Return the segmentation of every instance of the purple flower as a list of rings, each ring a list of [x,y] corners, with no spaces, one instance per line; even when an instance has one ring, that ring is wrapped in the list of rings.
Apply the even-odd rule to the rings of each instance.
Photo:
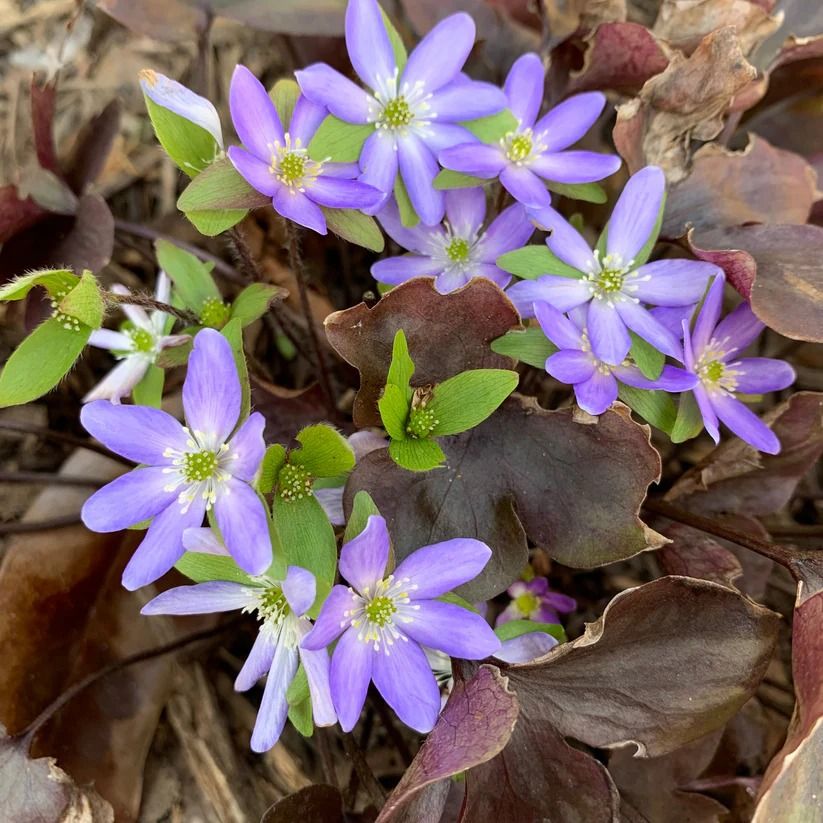
[[[245,148],[231,147],[227,150],[229,158],[237,170],[253,188],[272,199],[273,208],[282,216],[321,234],[327,234],[326,221],[321,208],[363,209],[374,207],[381,198],[380,192],[362,182],[343,178],[354,176],[348,166],[315,161],[309,158],[306,147],[326,114],[325,109],[301,95],[295,105],[288,131],[284,131],[274,104],[263,86],[246,67],[238,65],[233,74],[230,90],[230,111],[235,128]]]
[[[378,216],[383,228],[400,245],[410,250],[411,254],[379,260],[370,270],[377,281],[395,285],[417,276],[435,276],[437,290],[444,294],[467,284],[473,276],[486,277],[504,288],[512,277],[496,265],[497,257],[524,245],[534,230],[524,207],[516,204],[506,209],[482,232],[486,211],[486,195],[482,188],[450,190],[445,196],[446,220],[442,226],[406,228],[402,225],[397,208],[392,201]]]
[[[235,681],[236,691],[248,691],[262,676],[267,675],[266,685],[251,740],[251,748],[256,752],[265,752],[274,746],[281,734],[288,714],[287,691],[301,662],[307,675],[315,724],[322,726],[333,725],[336,721],[329,688],[329,657],[326,651],[309,651],[300,647],[300,642],[310,631],[311,625],[305,613],[311,608],[316,596],[315,578],[309,571],[291,565],[284,580],[276,581],[267,577],[250,578],[247,583],[212,581],[169,589],[152,600],[141,610],[146,615],[185,615],[223,612],[240,609],[246,612],[256,612],[260,623],[258,634],[247,659]]]
[[[385,576],[391,545],[384,518],[371,515],[363,532],[341,548],[339,570],[352,586],[336,585],[325,602],[313,630],[303,642],[303,649],[321,650],[340,637],[332,657],[330,678],[333,702],[343,731],[350,731],[358,721],[370,680],[404,723],[421,732],[428,732],[435,724],[440,707],[439,690],[421,645],[466,659],[481,659],[494,653],[501,644],[483,618],[463,607],[436,599],[448,591],[474,578],[486,566],[492,551],[478,540],[458,538],[421,548],[402,561],[391,575]]]
[[[254,412],[232,435],[241,413],[241,387],[230,343],[217,331],[205,328],[196,335],[182,394],[187,428],[161,409],[117,405],[97,400],[83,407],[80,419],[87,431],[113,452],[143,465],[106,485],[87,500],[81,512],[83,523],[94,532],[113,532],[152,519],[148,532],[123,572],[123,586],[132,590],[158,579],[183,556],[183,530],[201,525],[206,511],[212,508],[227,548],[241,568],[254,575],[264,572],[272,560],[267,514],[263,503],[250,484],[266,451],[263,439],[264,417]]]
[[[531,316],[533,303],[543,300],[564,313],[579,306],[588,306],[586,324],[592,350],[598,359],[613,365],[622,364],[631,347],[629,329],[664,353],[678,359],[683,355],[679,337],[654,317],[642,304],[670,307],[694,305],[700,300],[712,275],[722,276],[722,271],[714,264],[686,259],[664,259],[635,267],[635,258],[653,235],[665,189],[665,179],[660,168],[648,165],[630,178],[616,204],[607,227],[606,254],[601,258],[574,228],[552,209],[542,210],[537,220],[551,231],[546,243],[557,258],[580,273],[580,278],[550,275],[515,283],[507,292],[522,316]]]
[[[536,54],[530,53],[522,56],[514,63],[506,80],[504,89],[509,108],[518,120],[518,128],[504,136],[497,145],[467,143],[444,149],[438,155],[439,162],[446,168],[486,179],[499,178],[502,185],[515,199],[529,207],[550,207],[550,195],[541,179],[568,184],[593,182],[609,176],[618,170],[621,164],[620,157],[587,151],[565,151],[568,147],[580,140],[596,121],[605,106],[606,98],[600,91],[574,95],[551,110],[536,122],[544,92],[544,70],[542,62]]]
[[[565,614],[574,611],[577,605],[573,597],[550,591],[548,581],[545,577],[536,576],[529,581],[518,580],[506,590],[512,600],[496,620],[495,625],[499,626],[512,620],[531,620],[544,623],[560,624],[559,613]]]
[[[718,323],[722,305],[724,281],[718,278],[712,285],[691,333],[687,322],[683,323],[686,368],[699,379],[693,391],[707,431],[715,442],[719,442],[718,421],[722,421],[735,434],[759,450],[772,454],[780,452],[780,443],[771,429],[740,401],[735,398],[735,393],[758,394],[784,389],[795,381],[795,372],[787,362],[770,358],[738,358],[738,354],[753,342],[765,326],[755,317],[748,303],[742,303],[731,313]]]
[[[592,351],[589,337],[582,323],[577,324],[547,303],[539,301],[534,304],[534,312],[545,335],[558,347],[559,351],[548,357],[545,366],[547,372],[561,382],[573,385],[578,406],[591,414],[598,415],[606,411],[617,398],[619,382],[638,388],[674,392],[685,391],[693,388],[696,382],[695,376],[681,369],[666,364],[657,380],[648,380],[637,366],[625,361],[619,365],[612,365],[597,358]],[[581,321],[585,321],[585,314],[578,309],[572,312]]]
[[[410,55],[404,68],[399,68],[376,0],[350,0],[346,13],[346,43],[351,62],[358,76],[371,92],[362,89],[326,64],[315,64],[295,74],[304,94],[344,121],[355,124],[372,124],[375,130],[365,142],[360,158],[361,180],[379,189],[387,197],[393,192],[398,171],[403,181],[412,204],[425,225],[435,225],[443,219],[444,195],[432,185],[439,168],[435,155],[443,148],[473,140],[471,133],[456,123],[494,114],[506,106],[506,98],[499,89],[489,84],[471,81],[460,73],[474,43],[476,28],[471,17],[464,13],[454,14],[439,22],[422,40]]]

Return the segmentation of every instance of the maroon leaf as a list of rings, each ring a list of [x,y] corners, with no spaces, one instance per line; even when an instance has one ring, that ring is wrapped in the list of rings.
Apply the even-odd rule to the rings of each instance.
[[[34,142],[38,162],[41,167],[59,175],[60,169],[53,137],[53,123],[55,108],[56,89],[53,82],[40,87],[33,77],[30,88],[32,122]]]
[[[121,108],[118,100],[112,100],[102,111],[88,122],[79,135],[74,153],[68,165],[67,181],[76,194],[82,194],[88,186],[97,179],[104,167],[119,129]]]
[[[339,790],[331,786],[321,784],[306,787],[278,801],[263,814],[261,823],[295,823],[295,821],[310,821],[314,823],[344,823],[343,800]]]
[[[733,552],[706,535],[680,524],[671,524],[662,531],[673,542],[657,552],[656,558],[665,574],[700,578],[733,588],[735,581],[744,573],[741,564]]]
[[[45,216],[46,212],[29,197],[23,199],[19,197],[17,187],[13,185],[0,187],[0,244],[5,243],[17,234],[32,225]]]
[[[492,548],[493,556],[482,575],[459,590],[467,599],[486,599],[504,590],[527,563],[527,535],[563,565],[591,569],[662,545],[665,540],[645,526],[637,515],[649,484],[657,479],[660,467],[658,454],[649,443],[649,429],[633,423],[627,409],[620,404],[594,421],[578,422],[570,410],[550,412],[539,407],[535,399],[512,395],[493,416],[469,433],[439,440],[447,456],[445,468],[418,474],[397,467],[384,449],[370,453],[357,465],[345,489],[347,511],[357,490],[367,489],[389,522],[399,559],[424,545],[458,536],[480,538]]]

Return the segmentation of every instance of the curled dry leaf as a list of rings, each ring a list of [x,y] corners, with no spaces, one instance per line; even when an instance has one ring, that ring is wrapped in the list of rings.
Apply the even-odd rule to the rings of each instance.
[[[312,821],[316,823],[344,823],[343,798],[338,789],[330,785],[318,784],[305,787],[278,801],[262,815],[261,823],[293,823],[297,821]]]
[[[740,562],[733,552],[706,535],[681,524],[673,523],[662,530],[672,543],[664,547],[657,553],[656,558],[664,572],[669,575],[686,576],[714,582],[732,588],[744,572]]]
[[[405,471],[392,462],[386,449],[369,453],[355,468],[346,487],[345,506],[350,511],[354,494],[362,488],[369,492],[388,521],[399,559],[422,546],[458,536],[480,538],[492,548],[494,555],[481,575],[458,591],[469,600],[485,599],[501,592],[516,578],[527,562],[527,536],[559,562],[576,568],[591,568],[627,558],[645,550],[658,548],[667,541],[644,525],[637,515],[649,485],[659,477],[660,457],[649,442],[649,429],[635,424],[626,408],[620,404],[589,424],[577,422],[570,410],[549,412],[539,407],[535,399],[513,395],[483,424],[464,434],[439,440],[446,454],[446,467],[422,474]]]

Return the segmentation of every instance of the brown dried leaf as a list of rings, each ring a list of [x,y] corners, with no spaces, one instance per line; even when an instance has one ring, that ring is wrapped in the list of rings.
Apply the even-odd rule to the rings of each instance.
[[[133,32],[166,42],[195,39],[198,33],[206,29],[208,22],[208,15],[202,5],[180,0],[96,0],[96,6]]]
[[[327,785],[320,784],[305,787],[278,801],[263,814],[260,823],[294,823],[299,820],[314,823],[343,823],[344,819],[342,796],[337,788]]]
[[[672,543],[658,551],[656,558],[662,569],[668,575],[686,576],[710,581],[733,588],[736,580],[744,573],[739,560],[732,552],[708,536],[680,524],[674,523],[662,530]]]

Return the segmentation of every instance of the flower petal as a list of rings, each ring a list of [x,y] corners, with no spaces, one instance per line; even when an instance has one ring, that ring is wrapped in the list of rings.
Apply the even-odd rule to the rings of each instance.
[[[378,130],[366,139],[360,157],[361,181],[372,186],[385,194],[390,194],[393,189],[397,175],[398,163],[398,153],[397,146],[393,138],[382,130]]]
[[[308,228],[322,235],[327,234],[326,222],[321,209],[304,194],[296,190],[292,190],[284,186],[280,186],[273,198],[273,207],[280,215],[303,227]]]
[[[177,499],[178,492],[165,490],[170,478],[161,467],[137,468],[115,479],[97,491],[85,501],[81,511],[82,522],[91,530],[98,532],[114,532],[144,521],[157,515]]]
[[[189,552],[215,555],[220,556],[230,556],[224,544],[216,534],[210,527],[195,527],[184,530],[182,541],[184,548]]]
[[[542,103],[544,87],[545,70],[539,56],[534,53],[527,53],[518,58],[511,67],[504,84],[504,90],[508,103],[509,108],[518,120],[521,128],[525,128],[533,126]]]
[[[442,151],[448,148],[469,143],[481,145],[477,139],[468,129],[456,124],[441,122],[431,122],[421,137],[431,152],[436,156]]]
[[[366,526],[360,534],[341,547],[339,569],[340,573],[358,592],[362,593],[384,578],[389,555],[390,541],[385,519],[378,515],[372,515],[368,518]]]
[[[371,209],[378,205],[383,199],[383,193],[372,186],[358,180],[336,178],[321,175],[306,187],[309,198],[318,204],[330,208],[355,209]]]
[[[250,482],[258,470],[263,459],[266,448],[263,435],[265,427],[265,418],[258,412],[254,412],[249,417],[240,427],[228,443],[228,458],[231,462],[228,467],[233,476],[243,481]]]
[[[96,347],[118,352],[129,351],[133,350],[133,339],[126,334],[108,329],[95,329],[91,334],[88,340],[88,344]]]
[[[474,142],[470,142],[450,147],[438,152],[438,160],[444,168],[487,179],[496,178],[507,166],[507,161],[499,146],[485,144]]]
[[[693,394],[701,414],[707,432],[716,444],[719,443],[720,437],[718,421],[718,417],[714,409],[713,402],[705,388],[699,383],[693,388]]]
[[[498,659],[511,664],[530,662],[548,653],[559,642],[551,635],[542,631],[532,631],[503,642],[501,648],[494,656]]]
[[[500,174],[500,181],[503,186],[517,201],[530,208],[548,208],[551,204],[551,196],[542,181],[528,168],[524,166],[508,165]]]
[[[397,285],[415,277],[432,276],[442,273],[443,265],[430,257],[413,254],[407,254],[400,256],[387,258],[378,261],[371,266],[371,275],[379,282],[393,285]]]
[[[304,638],[301,643],[301,648],[314,651],[326,648],[339,636],[350,623],[345,614],[353,606],[355,598],[351,591],[345,586],[339,584],[332,587],[331,591],[322,606],[313,628]]]
[[[235,691],[242,692],[251,688],[270,670],[275,652],[275,639],[269,631],[259,631],[252,647],[235,681],[234,686]]]
[[[350,628],[341,637],[333,653],[330,668],[330,684],[334,707],[343,731],[348,733],[356,724],[364,704],[372,672],[373,663],[376,656],[371,645],[357,639],[357,629]]]
[[[85,404],[80,411],[80,420],[85,429],[111,451],[135,462],[153,465],[170,463],[172,458],[164,457],[164,452],[168,449],[183,450],[186,445],[187,436],[180,423],[167,413],[150,407],[138,406],[119,406],[103,400]]]
[[[311,100],[302,93],[297,98],[287,130],[293,143],[299,141],[302,147],[308,146],[315,133],[328,113],[324,106]]]
[[[770,358],[744,358],[734,363],[733,368],[741,373],[737,378],[736,392],[752,394],[759,394],[784,389],[791,385],[796,378],[795,371],[786,361]]]
[[[411,88],[420,83],[427,93],[431,93],[455,79],[465,62],[474,44],[475,36],[475,23],[469,15],[461,12],[445,18],[432,28],[410,54],[401,78],[400,87],[407,83]]]
[[[203,433],[207,438],[212,438],[216,448],[225,443],[238,421],[241,404],[241,388],[233,353],[229,341],[214,329],[203,329],[195,336],[193,349],[189,357],[187,374],[183,386],[183,403],[187,425],[191,431]]]
[[[392,47],[381,12],[376,0],[349,0],[345,17],[345,37],[348,54],[355,71],[363,82],[373,89],[382,89],[387,85],[387,81],[395,76],[396,63]]]
[[[550,375],[561,382],[572,385],[584,382],[592,376],[595,370],[595,366],[590,355],[582,351],[574,349],[565,349],[552,354],[546,361],[545,368]]]
[[[343,506],[343,500],[344,486],[337,487],[317,488],[313,492],[315,497],[320,504],[333,526],[343,526],[346,522]]]
[[[402,632],[419,644],[441,651],[453,657],[475,660],[479,660],[494,654],[500,647],[500,642],[491,628],[480,615],[456,604],[433,600],[414,600],[415,612],[408,612],[411,622],[402,622],[398,625]]]
[[[433,94],[427,102],[438,122],[462,122],[492,115],[504,109],[507,104],[506,97],[499,88],[489,83],[473,81],[469,83],[451,83]]]
[[[512,279],[511,275],[493,264],[489,263],[485,264],[477,263],[470,272],[473,277],[483,277],[490,280],[495,283],[502,289],[506,288]]]
[[[337,721],[337,715],[334,708],[331,692],[330,681],[330,658],[328,653],[325,649],[313,652],[300,648],[299,653],[308,681],[314,723],[318,726],[327,726],[334,725]]]
[[[327,108],[330,113],[347,122],[355,124],[365,124],[369,122],[370,104],[372,99],[368,93],[339,72],[324,63],[317,63],[295,72],[295,77],[303,93],[312,101]]]
[[[613,366],[612,373],[619,381],[633,387],[651,390],[660,390],[670,392],[684,392],[693,389],[698,381],[697,377],[692,373],[676,367],[665,365],[661,374],[657,379],[646,378],[637,366],[621,366]]]
[[[525,207],[516,203],[503,210],[492,222],[482,237],[480,245],[480,254],[483,259],[489,262],[494,262],[497,257],[509,251],[517,249],[525,245],[534,232],[534,227],[528,217]],[[447,196],[447,210],[448,208],[448,194]]]
[[[83,398],[84,403],[102,400],[109,401],[109,404],[119,404],[122,399],[129,395],[145,374],[150,364],[149,358],[139,355],[132,355],[127,357],[119,363],[91,390]]]
[[[596,370],[588,380],[574,386],[574,391],[577,403],[582,409],[593,415],[599,415],[605,412],[618,397],[618,387],[617,382],[611,374],[604,374]]]
[[[621,159],[617,156],[588,151],[564,151],[555,153],[547,152],[539,155],[531,161],[530,167],[534,173],[548,180],[569,184],[588,183],[601,180],[614,174],[621,167]]]
[[[308,570],[295,566],[288,566],[286,578],[282,581],[281,588],[289,606],[297,616],[301,616],[310,609],[316,598],[316,583],[314,575]]]
[[[619,255],[624,264],[633,259],[648,240],[656,223],[665,191],[665,178],[661,169],[655,166],[647,166],[630,177],[619,197],[608,223],[606,247],[609,254]]]
[[[213,580],[192,585],[180,586],[164,591],[144,606],[141,610],[142,615],[183,615],[204,614],[229,611],[245,608],[255,601],[248,588],[241,583]]]
[[[712,336],[719,341],[723,341],[724,350],[729,354],[744,350],[758,337],[766,325],[755,316],[748,303],[742,302],[732,312],[724,317],[717,325]]]
[[[534,132],[538,135],[548,151],[558,151],[566,148],[581,139],[597,120],[606,104],[606,96],[600,92],[589,92],[572,96],[553,108],[534,125]]]
[[[433,182],[440,170],[436,158],[422,141],[413,134],[409,134],[398,140],[398,158],[399,170],[407,190],[410,200],[421,220],[425,225],[432,226],[442,222],[445,210],[445,199],[444,192],[434,188]]]
[[[778,454],[781,447],[780,442],[772,430],[752,411],[744,404],[731,395],[724,392],[713,392],[711,396],[711,403],[718,417],[732,432],[743,440],[761,451],[771,454]]]
[[[689,305],[672,307],[660,306],[650,309],[650,313],[654,318],[677,338],[682,340],[683,330],[683,322],[689,323],[694,313],[696,306],[693,304]]]
[[[593,352],[598,359],[610,364],[615,365],[622,363],[631,348],[631,340],[623,320],[617,309],[617,305],[612,305],[603,300],[595,299],[590,302],[587,317],[587,329]]]
[[[409,228],[402,225],[396,201],[392,198],[386,204],[377,215],[378,220],[386,233],[403,248],[422,254],[428,254],[431,248],[431,239],[432,229],[428,227],[419,227]]]
[[[242,148],[235,146],[230,146],[227,152],[229,159],[236,170],[252,188],[265,195],[271,197],[282,185],[271,171],[269,163],[264,161]]]
[[[414,600],[438,597],[475,578],[485,567],[491,556],[491,549],[484,543],[478,540],[469,538],[455,538],[418,549],[405,558],[395,569],[394,575],[397,580],[406,580],[408,584],[407,589]]]
[[[516,307],[522,318],[534,316],[533,303],[543,301],[561,311],[565,311],[589,302],[591,297],[591,292],[586,281],[581,279],[569,278],[552,275],[545,275],[534,280],[524,280],[516,283],[509,287],[506,293]]]
[[[706,262],[683,259],[664,259],[643,265],[625,278],[623,290],[644,302],[659,306],[674,307],[694,305],[703,297],[710,277],[721,273],[717,266]]]
[[[218,491],[214,506],[214,511],[217,523],[228,551],[240,567],[249,574],[256,575],[262,574],[272,562],[272,550],[266,511],[263,503],[258,495],[248,484],[232,477],[225,482]]]
[[[563,262],[584,273],[589,273],[595,270],[595,260],[594,255],[588,243],[576,229],[557,212],[553,209],[543,210],[533,216],[541,227],[550,233],[545,242],[551,252]]]
[[[660,351],[680,361],[683,361],[683,351],[679,340],[671,331],[661,324],[641,305],[630,300],[616,301],[615,308],[625,325]]]
[[[272,154],[272,144],[285,142],[283,128],[273,102],[262,84],[247,67],[238,64],[235,69],[231,81],[229,95],[229,103],[232,120],[236,131],[242,143],[261,160],[268,160]]]
[[[469,237],[479,230],[485,218],[486,210],[486,194],[482,187],[475,188],[456,189],[448,191],[445,195],[446,218],[457,235],[464,237]]]
[[[545,335],[560,349],[582,349],[583,338],[580,329],[569,318],[549,304],[544,301],[537,301],[534,305],[534,312],[540,326]]]
[[[722,307],[724,287],[724,277],[717,277],[709,288],[700,311],[696,319],[691,336],[691,344],[696,360],[700,356],[712,338],[719,319]]]
[[[448,294],[455,290],[464,286],[470,281],[471,275],[467,272],[457,269],[444,272],[437,277],[435,283],[435,287],[439,294]]]
[[[281,640],[277,645],[267,679],[259,711],[250,742],[251,749],[258,753],[266,752],[273,747],[279,738],[285,724],[288,712],[287,693],[288,688],[295,676],[299,660],[297,650]]]

